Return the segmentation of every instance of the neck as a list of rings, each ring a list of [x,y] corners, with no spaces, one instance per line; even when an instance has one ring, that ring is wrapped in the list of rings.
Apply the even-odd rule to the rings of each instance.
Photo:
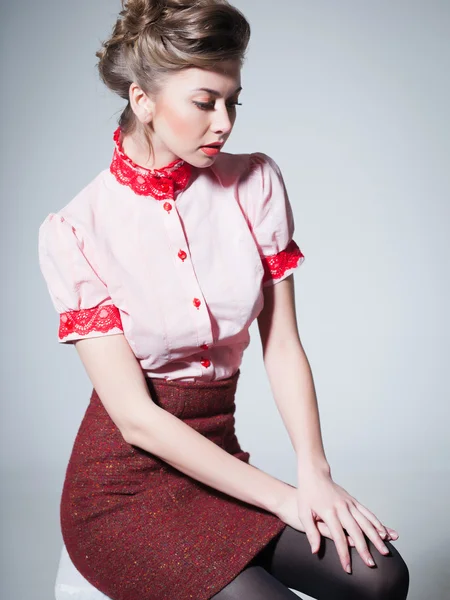
[[[122,148],[125,154],[136,164],[144,168],[151,170],[161,169],[175,161],[178,157],[166,148],[162,148],[156,141],[152,139],[152,151],[150,154],[146,137],[141,133],[136,132],[122,137]]]

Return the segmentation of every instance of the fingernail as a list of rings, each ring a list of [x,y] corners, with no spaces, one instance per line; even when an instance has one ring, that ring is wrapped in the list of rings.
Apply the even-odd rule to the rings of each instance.
[[[389,554],[390,550],[389,552],[389,548],[387,548],[384,544],[382,547],[383,552],[387,554]]]
[[[351,574],[351,567],[349,563],[346,567],[346,569],[347,573]]]
[[[375,564],[372,558],[368,558],[367,560],[367,564],[371,566],[375,566]]]

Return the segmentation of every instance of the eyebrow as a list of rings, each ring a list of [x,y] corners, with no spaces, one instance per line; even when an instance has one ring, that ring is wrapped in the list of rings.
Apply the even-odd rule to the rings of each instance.
[[[220,92],[217,91],[209,88],[198,88],[191,91],[204,91],[209,93],[213,95],[218,97],[221,96]],[[231,95],[233,95],[239,92],[243,89],[242,87],[238,87]]]

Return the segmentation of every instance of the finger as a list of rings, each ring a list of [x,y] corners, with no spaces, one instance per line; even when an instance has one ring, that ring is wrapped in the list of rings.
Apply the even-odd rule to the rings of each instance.
[[[385,537],[389,535],[389,533],[385,526],[381,522],[369,509],[356,500],[355,499],[354,504],[361,514],[365,516],[379,531],[384,533]]]
[[[331,509],[323,518],[323,519],[329,528],[333,539],[343,568],[346,572],[351,573],[350,554],[349,552],[345,534],[340,521],[337,515],[336,509]],[[353,539],[357,542],[354,536],[352,535]]]
[[[388,527],[387,526],[388,533],[391,539],[394,540],[398,539],[399,535],[397,531],[392,529]]]
[[[325,523],[321,522],[317,522],[317,526],[321,534],[325,537],[330,538],[328,539],[333,539],[328,527]],[[351,536],[347,536],[346,538],[347,542],[351,547],[355,547],[355,543],[352,537]]]
[[[383,537],[388,541],[389,539],[394,540],[398,539],[399,535],[397,531],[391,528],[384,526],[374,514],[366,507],[359,502],[355,500],[355,505],[362,514],[372,522],[375,527],[379,530],[381,537]],[[383,536],[381,535],[381,531],[386,534]]]
[[[369,520],[352,504],[350,504],[349,509],[353,517],[359,526],[373,543],[378,550],[381,554],[388,555],[390,552],[387,546],[383,542],[380,537],[378,532]]]
[[[319,551],[321,540],[321,536],[316,524],[313,518],[310,510],[305,514],[298,515],[303,525],[313,554]]]
[[[347,504],[345,507],[341,507],[338,512],[338,516],[341,522],[355,541],[356,548],[362,559],[369,567],[375,567],[375,562],[369,550],[362,530],[350,511],[349,507]],[[376,537],[378,535],[374,529]]]

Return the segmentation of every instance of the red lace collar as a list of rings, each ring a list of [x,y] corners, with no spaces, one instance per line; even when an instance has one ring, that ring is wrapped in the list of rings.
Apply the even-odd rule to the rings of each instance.
[[[122,134],[119,126],[114,133],[113,139],[115,143],[115,147],[110,170],[120,184],[130,187],[137,195],[150,196],[158,200],[175,199],[175,195],[186,187],[189,181],[192,169],[191,165],[180,159],[177,159],[165,167],[161,169],[150,170],[136,164],[123,152],[120,135]]]

